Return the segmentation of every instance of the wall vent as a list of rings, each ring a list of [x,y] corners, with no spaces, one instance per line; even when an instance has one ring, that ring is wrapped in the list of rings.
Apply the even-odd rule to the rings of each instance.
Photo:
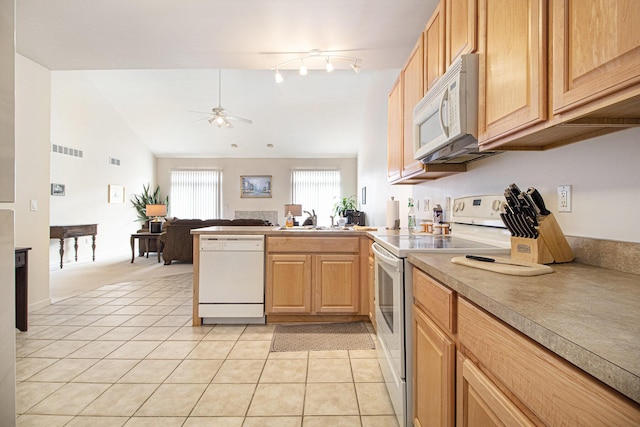
[[[111,165],[120,166],[121,162],[120,159],[116,159],[116,158],[109,157],[109,164]]]
[[[76,149],[59,145],[57,144],[52,144],[52,152],[75,157],[82,158],[83,158],[83,151],[81,150]]]

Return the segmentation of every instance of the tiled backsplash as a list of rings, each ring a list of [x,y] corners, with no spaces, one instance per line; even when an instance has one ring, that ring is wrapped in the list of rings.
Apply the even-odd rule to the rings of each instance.
[[[273,225],[278,224],[278,211],[235,211],[235,219],[258,219],[267,220]]]

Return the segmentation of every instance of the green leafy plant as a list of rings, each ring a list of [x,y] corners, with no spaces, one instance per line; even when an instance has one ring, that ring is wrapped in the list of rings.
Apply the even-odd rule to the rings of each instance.
[[[147,222],[149,218],[146,214],[146,205],[155,204],[169,204],[169,199],[167,195],[163,200],[160,194],[160,188],[158,185],[153,193],[150,192],[150,184],[143,186],[143,192],[140,194],[134,194],[132,197],[131,202],[137,213],[137,220],[143,224]]]
[[[338,198],[334,203],[333,210],[334,216],[345,216],[346,211],[352,210],[356,210],[357,205],[356,202],[356,197],[357,196],[353,195],[348,197]]]

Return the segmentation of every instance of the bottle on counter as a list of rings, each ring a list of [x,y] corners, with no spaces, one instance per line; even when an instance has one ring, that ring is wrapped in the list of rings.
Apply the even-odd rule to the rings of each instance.
[[[417,226],[416,215],[414,207],[414,202],[412,198],[409,198],[408,207],[409,207],[408,218],[408,228],[410,232],[412,232],[416,230]]]
[[[293,216],[291,212],[292,211],[289,211],[286,217],[285,227],[293,227],[294,223]]]

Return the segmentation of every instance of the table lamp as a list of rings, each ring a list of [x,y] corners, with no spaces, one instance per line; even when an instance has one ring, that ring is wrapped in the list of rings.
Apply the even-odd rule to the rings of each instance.
[[[298,223],[295,219],[295,217],[300,216],[302,216],[302,205],[300,204],[285,204],[284,207],[284,211],[285,217],[287,216],[290,211],[291,213],[294,218],[294,225],[299,225]]]
[[[149,223],[149,229],[151,233],[160,233],[162,230],[162,219],[159,217],[165,217],[167,214],[167,205],[163,204],[155,204],[151,205],[146,205],[146,213],[147,217],[154,217]]]

